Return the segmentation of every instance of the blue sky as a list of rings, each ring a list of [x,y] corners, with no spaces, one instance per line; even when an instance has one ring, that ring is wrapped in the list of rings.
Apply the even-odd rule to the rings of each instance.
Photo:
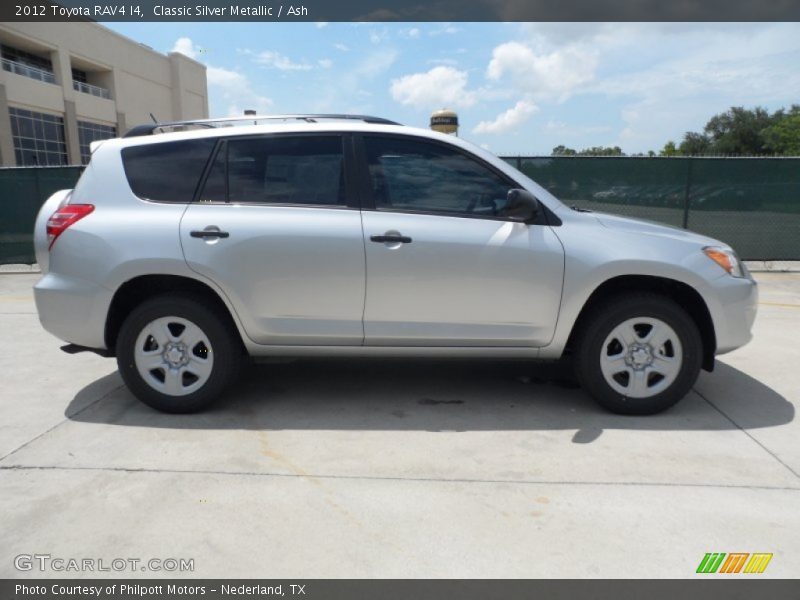
[[[426,126],[431,111],[445,106],[459,111],[462,136],[499,154],[547,154],[560,143],[577,149],[598,145],[620,145],[627,154],[659,149],[670,139],[678,141],[686,130],[700,130],[711,115],[736,105],[776,108],[800,102],[800,23],[703,24],[699,23],[538,23],[107,23],[110,28],[162,52],[181,51],[207,65],[211,116],[229,116],[251,107],[260,113],[311,112],[355,112],[387,117],[409,125]]]

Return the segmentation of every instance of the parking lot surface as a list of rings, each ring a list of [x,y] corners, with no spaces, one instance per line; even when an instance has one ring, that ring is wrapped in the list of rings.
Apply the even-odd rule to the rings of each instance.
[[[800,395],[800,273],[759,273],[760,305],[753,343],[719,359],[714,373],[703,373],[691,394],[669,412],[653,417],[624,417],[605,413],[555,365],[531,365],[519,361],[295,360],[253,366],[217,407],[200,415],[174,416],[157,413],[138,402],[123,385],[113,362],[89,353],[68,356],[38,322],[30,290],[38,274],[0,275],[0,540],[0,577],[77,576],[81,573],[17,571],[13,559],[20,554],[45,554],[66,559],[194,559],[194,572],[94,572],[87,576],[157,576],[322,578],[335,577],[691,577],[706,552],[765,552],[775,554],[763,577],[796,577],[800,543],[800,428],[795,417]]]

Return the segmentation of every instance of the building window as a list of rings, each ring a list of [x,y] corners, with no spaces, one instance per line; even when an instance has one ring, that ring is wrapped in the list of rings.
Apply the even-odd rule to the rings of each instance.
[[[31,53],[2,44],[0,48],[3,69],[7,71],[49,83],[55,83],[55,77],[53,71],[51,60]]]
[[[62,117],[11,107],[9,110],[16,161],[18,166],[64,165],[68,163],[64,131],[64,121]]]
[[[77,123],[78,129],[81,158],[82,164],[88,164],[91,155],[90,146],[92,142],[116,137],[116,127],[79,120]]]
[[[73,81],[84,83],[88,83],[86,71],[80,70],[81,69],[72,68],[72,77]]]

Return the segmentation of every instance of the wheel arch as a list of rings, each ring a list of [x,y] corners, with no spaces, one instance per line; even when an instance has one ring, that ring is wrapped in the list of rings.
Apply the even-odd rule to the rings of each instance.
[[[225,321],[226,325],[236,333],[244,353],[246,349],[242,331],[236,320],[234,314],[219,293],[206,283],[187,276],[158,274],[160,275],[141,275],[126,281],[118,287],[111,301],[107,315],[104,334],[106,347],[111,353],[115,352],[117,336],[124,321],[134,308],[148,299],[162,294],[175,293],[183,294],[201,302],[219,314]]]
[[[594,308],[610,297],[619,294],[642,291],[661,294],[673,300],[686,310],[697,326],[703,343],[703,357],[702,368],[707,371],[713,371],[716,351],[716,334],[711,314],[706,303],[700,293],[691,286],[681,281],[664,277],[647,275],[621,275],[606,280],[595,288],[582,307],[569,335],[565,352],[570,352],[581,329]]]

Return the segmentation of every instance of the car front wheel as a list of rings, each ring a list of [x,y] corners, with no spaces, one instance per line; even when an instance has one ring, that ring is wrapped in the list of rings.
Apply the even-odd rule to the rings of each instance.
[[[658,413],[674,405],[688,393],[698,376],[702,361],[702,341],[696,323],[680,306],[668,298],[659,295],[639,293],[611,298],[591,312],[578,339],[576,354],[576,374],[583,387],[605,408],[619,414],[641,415]]]

